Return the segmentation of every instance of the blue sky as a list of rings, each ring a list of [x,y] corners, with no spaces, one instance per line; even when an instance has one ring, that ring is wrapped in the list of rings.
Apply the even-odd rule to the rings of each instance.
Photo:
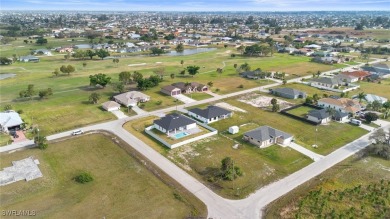
[[[89,10],[97,10],[108,11],[112,10],[129,11],[315,11],[338,10],[390,10],[390,0],[208,0],[173,0],[169,1],[165,0],[61,0],[0,0],[0,6],[1,10]]]

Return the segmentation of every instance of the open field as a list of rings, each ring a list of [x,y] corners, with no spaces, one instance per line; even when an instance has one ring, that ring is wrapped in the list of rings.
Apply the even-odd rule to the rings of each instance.
[[[378,191],[380,191],[382,178],[384,181],[382,187],[388,188],[390,177],[389,171],[390,167],[390,162],[379,158],[369,157],[361,159],[355,157],[351,157],[335,166],[309,181],[300,186],[289,193],[270,204],[267,208],[265,212],[264,218],[296,218],[295,216],[298,212],[300,202],[305,199],[301,209],[300,218],[318,218],[318,210],[321,207],[314,207],[314,199],[318,196],[319,198],[318,206],[326,200],[322,213],[322,218],[326,213],[328,218],[332,218],[333,213],[337,219],[341,213],[346,218],[389,218],[390,214],[388,210],[384,215],[380,216],[382,204],[374,204],[369,198],[373,190],[366,187],[376,188],[372,186],[375,184]],[[385,208],[390,205],[388,197],[380,198],[381,194],[387,195],[386,193],[378,192],[379,200],[383,200]],[[319,196],[314,193],[321,191]],[[334,213],[331,212],[334,208]],[[353,208],[352,212],[349,211]]]
[[[0,146],[2,146],[7,145],[7,144],[12,142],[12,140],[10,136],[10,135],[2,133],[0,133]]]
[[[366,94],[373,94],[390,99],[390,78],[386,78],[388,79],[383,79],[380,84],[376,83],[361,81],[356,84],[360,85],[360,88],[356,90],[350,92],[350,96],[355,95],[356,95],[361,92],[363,92]]]
[[[11,161],[33,156],[41,162],[39,166],[44,177],[29,182],[21,181],[2,187],[0,197],[2,203],[1,210],[22,209],[34,209],[39,218],[143,218],[183,218],[189,216],[203,216],[207,214],[205,206],[193,196],[139,155],[135,154],[136,158],[131,155],[135,152],[130,147],[120,142],[114,143],[110,137],[102,134],[90,134],[54,143],[50,143],[48,149],[44,151],[37,149],[29,149],[9,154],[1,154],[1,168],[11,165]],[[89,171],[95,180],[86,184],[79,184],[71,179],[81,171]],[[141,165],[138,159],[143,160]],[[151,170],[159,176],[154,175]]]
[[[129,122],[125,124],[124,128],[135,135],[147,144],[171,160],[197,178],[223,197],[236,199],[245,197],[259,188],[298,170],[312,162],[311,159],[289,148],[285,148],[275,145],[265,149],[260,149],[248,144],[241,140],[243,132],[232,136],[225,133],[203,139],[194,143],[170,150],[148,137],[142,130],[144,126],[152,121],[154,117],[147,118]],[[237,179],[234,182],[222,180],[218,174],[221,160],[228,156],[232,157],[235,162],[244,172],[244,176]],[[246,124],[242,130],[248,130],[259,126],[258,124]],[[239,144],[237,149],[233,148],[234,144]]]
[[[197,93],[186,94],[184,94],[188,97],[195,100],[202,100],[207,99],[212,97],[214,97],[206,93],[200,92]]]

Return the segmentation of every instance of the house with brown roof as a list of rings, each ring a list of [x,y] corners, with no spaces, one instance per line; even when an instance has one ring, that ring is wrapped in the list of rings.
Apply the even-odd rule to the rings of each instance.
[[[366,77],[372,74],[367,71],[353,71],[351,72],[341,72],[340,75],[343,75],[351,77],[357,78],[359,81],[364,79]]]
[[[167,85],[167,86],[162,87],[160,91],[161,92],[170,96],[173,96],[181,94],[181,90],[180,89],[176,87],[171,85]]]
[[[332,108],[339,111],[347,113],[351,113],[354,114],[359,111],[362,110],[362,107],[358,101],[356,100],[351,99],[347,98],[341,98],[337,99],[329,98],[323,98],[319,100],[318,101],[317,105],[323,108]]]
[[[198,92],[203,92],[208,91],[208,86],[196,82],[186,83],[182,82],[179,82],[175,83],[171,84],[173,85],[169,85],[162,87],[160,91],[165,94],[172,96],[180,94]]]
[[[105,109],[105,110],[110,112],[111,111],[119,110],[120,108],[120,104],[116,103],[118,102],[112,101],[108,101],[102,104],[102,108]]]

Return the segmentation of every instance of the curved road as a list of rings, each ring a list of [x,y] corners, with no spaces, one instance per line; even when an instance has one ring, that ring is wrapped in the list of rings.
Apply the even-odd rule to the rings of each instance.
[[[114,133],[120,138],[130,145],[140,153],[158,166],[165,172],[197,197],[207,206],[209,218],[217,219],[240,218],[261,218],[262,214],[262,209],[271,202],[275,200],[305,182],[316,176],[370,144],[369,138],[369,133],[337,150],[320,160],[311,164],[300,170],[278,181],[270,184],[258,190],[246,198],[241,200],[229,200],[221,197],[183,170],[130,133],[122,128],[123,124],[129,121],[150,115],[154,115],[168,112],[174,110],[205,103],[216,101],[230,97],[244,94],[255,91],[262,90],[282,84],[280,81],[277,83],[224,95],[214,97],[204,100],[172,107],[109,122],[93,125],[83,128],[84,131],[104,130]],[[32,140],[7,146],[0,147],[0,152],[5,152],[33,146]],[[47,137],[48,141],[70,136],[71,131],[52,135]],[[390,122],[381,121],[383,127],[390,127]],[[288,82],[299,81],[301,78],[289,80]]]

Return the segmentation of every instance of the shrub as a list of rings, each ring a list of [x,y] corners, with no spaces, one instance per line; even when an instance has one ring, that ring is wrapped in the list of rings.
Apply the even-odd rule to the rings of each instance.
[[[23,114],[24,111],[21,109],[16,112],[19,114]]]
[[[161,105],[162,103],[162,101],[160,100],[156,102],[156,105]]]
[[[75,177],[75,181],[79,183],[84,184],[90,182],[94,180],[92,176],[92,175],[87,172],[83,172],[81,173],[77,176]]]
[[[239,88],[244,88],[244,86],[242,84],[237,87]]]

